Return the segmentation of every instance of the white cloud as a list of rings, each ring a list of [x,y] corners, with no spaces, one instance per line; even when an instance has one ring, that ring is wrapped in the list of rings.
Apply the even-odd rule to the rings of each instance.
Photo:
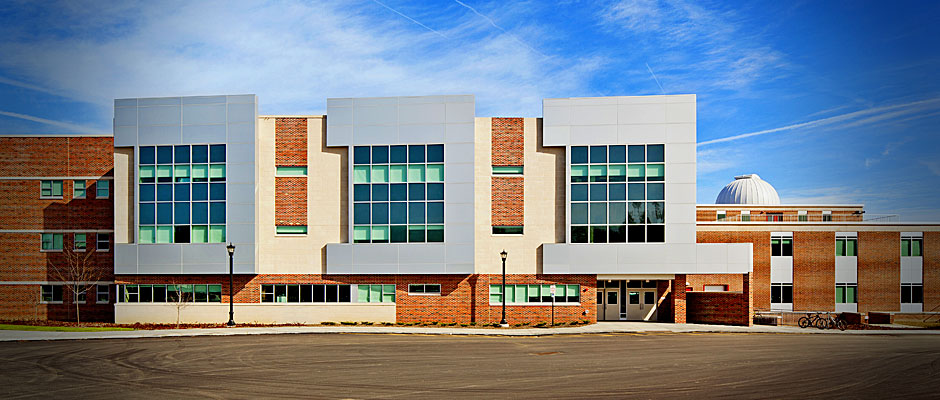
[[[329,97],[476,93],[479,115],[540,115],[541,99],[562,92],[586,92],[590,76],[606,62],[600,57],[545,57],[526,48],[538,46],[538,30],[534,22],[507,30],[493,30],[490,23],[469,11],[441,16],[438,10],[401,10],[412,22],[372,2],[324,2],[313,5],[298,1],[256,3],[220,2],[184,2],[174,6],[144,2],[134,4],[133,10],[96,8],[97,14],[69,18],[65,29],[78,35],[51,35],[22,34],[31,28],[0,28],[10,39],[0,43],[0,57],[0,68],[29,81],[101,107],[102,124],[109,124],[112,98],[231,93],[258,93],[263,113],[283,114],[325,112],[325,99]],[[92,35],[94,26],[107,35]]]

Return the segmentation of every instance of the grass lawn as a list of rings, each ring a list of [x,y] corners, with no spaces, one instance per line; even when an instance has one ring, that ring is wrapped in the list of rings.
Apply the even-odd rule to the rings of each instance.
[[[134,330],[133,328],[113,327],[81,327],[59,326],[44,326],[24,325],[0,324],[0,330],[38,331],[49,331],[72,332],[85,332],[108,331],[127,331]]]

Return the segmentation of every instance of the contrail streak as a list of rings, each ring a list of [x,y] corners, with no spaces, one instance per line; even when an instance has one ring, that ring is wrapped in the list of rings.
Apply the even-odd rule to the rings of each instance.
[[[894,110],[925,105],[940,102],[940,97],[931,99],[912,102],[902,104],[878,107],[839,115],[811,121],[789,125],[781,127],[742,134],[701,142],[696,145],[699,147],[712,144],[732,141],[745,138],[778,132],[795,130],[801,128],[827,125],[869,115],[883,113]],[[872,117],[868,120],[875,120],[894,117],[898,114],[890,113],[889,114]]]
[[[665,95],[665,92],[663,88],[655,74],[651,68],[648,64],[649,63],[645,63],[648,70],[652,76],[654,80],[657,84],[661,90],[662,94]]]
[[[477,15],[485,19],[491,25],[509,36],[518,43],[536,53],[548,59],[548,56],[529,45],[522,41],[517,37],[509,32],[505,29],[495,23],[492,19],[481,13],[474,8],[458,0],[455,0],[455,2],[464,7],[468,9]]]
[[[0,115],[31,121],[67,129],[73,132],[96,135],[108,135],[108,132],[102,131],[96,129],[69,123],[46,119],[23,114],[4,111],[0,111]]]
[[[412,18],[384,4],[376,0],[371,0],[375,3],[378,4],[387,9],[405,18],[426,29],[430,31],[439,35],[444,38],[448,38],[447,36],[440,32],[431,28]]]

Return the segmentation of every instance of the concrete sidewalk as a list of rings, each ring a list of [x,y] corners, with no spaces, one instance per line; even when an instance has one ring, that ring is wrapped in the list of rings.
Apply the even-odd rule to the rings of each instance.
[[[449,335],[513,336],[538,336],[584,334],[709,333],[812,334],[881,335],[939,335],[940,330],[858,330],[854,331],[822,330],[811,328],[805,329],[787,326],[754,326],[750,327],[694,324],[681,324],[634,322],[605,322],[585,326],[553,328],[454,328],[432,327],[376,326],[308,326],[220,328],[151,330],[86,332],[57,332],[0,330],[0,341],[72,340],[81,339],[103,339],[214,336],[284,334],[404,334]]]

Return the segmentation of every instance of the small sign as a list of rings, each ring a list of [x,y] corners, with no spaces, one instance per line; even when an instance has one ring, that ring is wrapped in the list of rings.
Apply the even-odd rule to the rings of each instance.
[[[550,287],[550,292],[552,294],[550,295],[554,297],[556,293],[556,285],[552,284]]]

